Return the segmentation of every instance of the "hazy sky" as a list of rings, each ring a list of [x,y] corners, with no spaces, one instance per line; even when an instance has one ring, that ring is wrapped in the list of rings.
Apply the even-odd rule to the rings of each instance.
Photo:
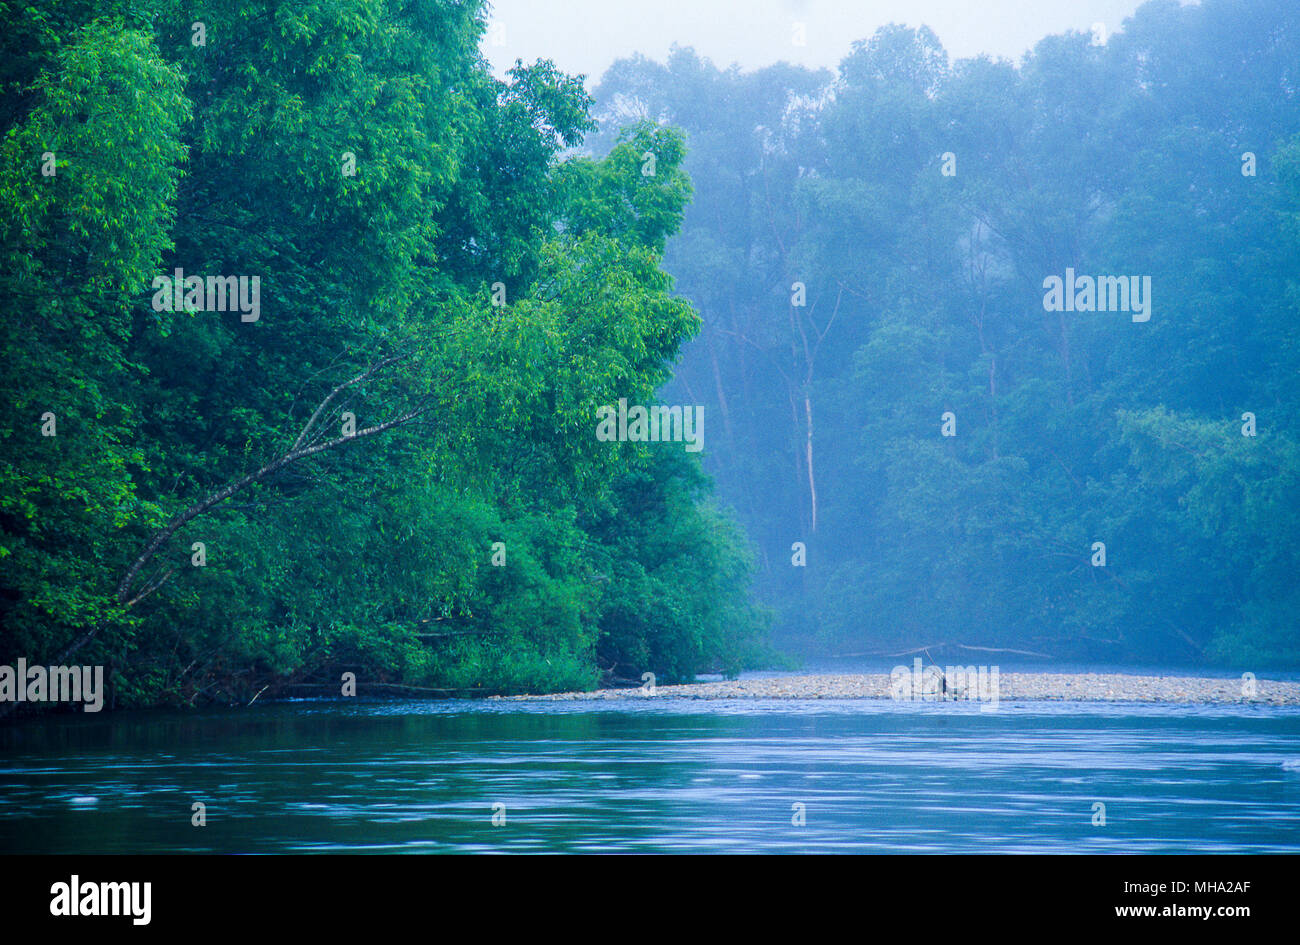
[[[490,29],[482,47],[498,75],[518,58],[528,61],[547,56],[566,72],[587,74],[590,85],[615,59],[639,52],[662,62],[673,42],[692,47],[722,68],[735,61],[747,70],[783,60],[815,67],[835,67],[855,39],[869,37],[879,26],[891,22],[931,26],[953,59],[986,53],[1016,60],[1045,35],[1071,29],[1087,31],[1098,21],[1114,33],[1142,0],[491,0],[496,29]],[[805,24],[806,44],[794,43],[797,23]]]

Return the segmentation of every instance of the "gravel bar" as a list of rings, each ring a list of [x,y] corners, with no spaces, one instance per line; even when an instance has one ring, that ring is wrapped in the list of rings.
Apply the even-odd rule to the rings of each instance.
[[[1248,682],[1240,678],[1208,678],[1115,674],[1033,673],[1005,673],[998,676],[997,700],[1012,700],[1199,704],[1253,703],[1272,705],[1300,705],[1300,683],[1258,679],[1252,696]],[[651,694],[638,687],[499,698],[557,701],[623,700],[653,698],[719,700],[730,699],[891,699],[891,677],[886,674],[817,674],[656,686]]]

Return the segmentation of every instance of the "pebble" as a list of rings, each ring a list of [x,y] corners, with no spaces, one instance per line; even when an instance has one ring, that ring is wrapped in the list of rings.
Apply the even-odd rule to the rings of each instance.
[[[1218,678],[1141,676],[1118,674],[999,673],[998,700],[1025,700],[1193,704],[1253,703],[1267,705],[1300,705],[1300,683],[1257,679],[1253,696],[1246,694],[1243,682]],[[499,698],[556,701],[615,700],[658,698],[728,699],[891,699],[890,675],[884,674],[819,674],[658,686],[651,697],[639,687]]]

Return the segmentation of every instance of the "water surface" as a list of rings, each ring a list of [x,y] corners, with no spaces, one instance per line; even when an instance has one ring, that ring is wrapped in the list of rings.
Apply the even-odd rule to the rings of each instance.
[[[12,852],[403,852],[508,851],[986,853],[1300,852],[1300,708],[1003,703],[995,713],[964,703],[706,701],[653,698],[608,703],[502,702],[357,703],[297,702],[229,712],[75,715],[0,727],[0,849]],[[206,804],[207,826],[191,826],[193,802]],[[1105,826],[1095,825],[1097,802],[1105,805]]]

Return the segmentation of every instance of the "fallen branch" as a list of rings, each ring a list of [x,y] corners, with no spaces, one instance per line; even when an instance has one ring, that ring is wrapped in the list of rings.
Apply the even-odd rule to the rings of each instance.
[[[956,643],[942,643],[918,647],[898,652],[890,653],[875,651],[831,655],[831,659],[866,658],[882,657],[892,658],[926,652],[931,649],[941,649],[945,647],[984,652],[1001,652],[1038,658],[1051,659],[1051,655],[1037,652],[1017,649],[986,647]]]
[[[489,690],[478,688],[430,688],[388,683],[371,683],[357,682],[358,688],[377,689],[388,689],[405,691],[443,694],[450,693],[476,693],[486,695],[495,694],[496,690]],[[297,689],[329,689],[337,691],[340,687],[335,683],[292,683],[280,687],[281,691]]]
[[[114,600],[124,610],[128,610],[157,589],[174,572],[175,567],[133,597],[130,591],[141,570],[172,538],[181,528],[232,496],[298,461],[354,441],[365,439],[407,423],[426,413],[430,406],[425,403],[393,419],[359,430],[352,434],[312,443],[306,442],[324,411],[339,393],[373,376],[384,368],[404,360],[400,355],[376,361],[361,373],[333,388],[315,409],[291,448],[256,471],[212,493],[175,517],[158,532],[132,563],[116,588]],[[56,663],[63,664],[96,636],[105,624],[101,622],[70,643],[56,659]]]

